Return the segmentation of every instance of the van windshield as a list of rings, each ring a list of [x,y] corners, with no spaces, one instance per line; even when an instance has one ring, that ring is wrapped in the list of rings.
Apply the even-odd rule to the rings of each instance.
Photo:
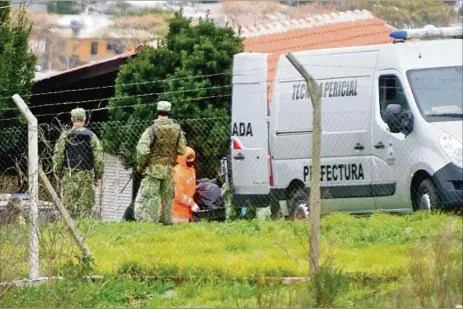
[[[449,121],[463,119],[463,66],[454,66],[452,67],[445,67],[409,70],[407,75],[415,100],[422,115],[426,121],[430,122]]]

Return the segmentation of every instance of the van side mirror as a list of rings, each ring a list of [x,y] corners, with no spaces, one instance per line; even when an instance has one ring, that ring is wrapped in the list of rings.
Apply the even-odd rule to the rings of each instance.
[[[386,113],[386,121],[392,133],[402,133],[407,136],[413,131],[413,126],[414,122],[412,113],[409,111],[402,111],[400,104],[391,104],[387,106]]]

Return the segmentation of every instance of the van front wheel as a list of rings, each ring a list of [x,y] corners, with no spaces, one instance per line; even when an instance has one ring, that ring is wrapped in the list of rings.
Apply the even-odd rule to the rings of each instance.
[[[289,217],[294,220],[304,220],[309,218],[309,209],[308,195],[303,189],[299,188],[293,191],[290,196],[289,203]]]
[[[414,203],[414,207],[416,211],[420,210],[431,211],[438,209],[441,205],[441,201],[439,193],[432,181],[429,179],[424,179],[420,184],[415,195]]]

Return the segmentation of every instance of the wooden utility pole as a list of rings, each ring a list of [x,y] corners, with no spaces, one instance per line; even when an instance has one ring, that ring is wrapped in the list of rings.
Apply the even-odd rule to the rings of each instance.
[[[310,185],[310,199],[309,203],[310,207],[310,221],[311,225],[310,232],[310,248],[309,275],[310,277],[316,273],[319,267],[319,253],[320,231],[320,215],[321,201],[320,196],[321,166],[320,152],[321,144],[321,89],[314,79],[307,71],[303,65],[298,61],[292,52],[286,54],[287,58],[290,62],[303,77],[305,79],[312,103],[313,109],[313,123],[312,146],[312,163]]]
[[[58,196],[49,180],[44,172],[40,166],[39,171],[39,175],[40,179],[43,183],[47,192],[51,198],[59,213],[64,220],[69,232],[76,242],[79,248],[85,257],[90,258],[92,257],[91,251],[85,243],[82,237],[74,224],[74,222]]]

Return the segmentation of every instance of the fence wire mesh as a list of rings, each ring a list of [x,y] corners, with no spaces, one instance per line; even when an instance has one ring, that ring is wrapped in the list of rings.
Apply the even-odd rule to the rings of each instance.
[[[23,199],[21,194],[27,193],[28,185],[28,135],[27,124],[20,126],[2,129],[0,137],[0,162],[2,173],[0,177],[0,251],[0,283],[27,277],[29,260],[29,228],[27,222],[29,211],[27,199]],[[88,123],[85,127],[95,134],[103,147],[104,172],[100,185],[92,187],[95,196],[91,214],[92,219],[113,220],[122,220],[125,211],[135,197],[141,181],[140,177],[130,178],[136,166],[136,146],[142,134],[154,122],[150,121],[133,123],[108,122],[102,123]],[[58,276],[63,274],[63,259],[70,266],[78,255],[77,248],[68,234],[65,226],[45,189],[44,185],[40,182],[39,191],[39,223],[40,269],[43,276]],[[225,118],[176,121],[181,125],[188,144],[196,153],[195,171],[197,179],[205,178],[212,179],[218,177],[220,170],[220,159],[227,154],[229,146],[230,119]],[[53,171],[54,157],[60,135],[71,128],[70,123],[60,125],[40,124],[38,129],[39,141],[39,163],[64,202],[68,201],[77,204],[86,197],[85,183],[76,181],[78,195],[70,199],[63,199],[62,181],[57,180]],[[78,221],[78,229],[84,238],[94,221],[75,217]],[[85,158],[91,151],[87,148],[92,146],[84,142],[77,146],[76,158]],[[73,207],[64,204],[72,216]]]
[[[322,214],[333,212],[359,212],[410,210],[429,210],[430,206],[461,203],[456,195],[447,197],[445,202],[438,189],[438,184],[427,173],[411,170],[416,162],[428,162],[430,157],[425,140],[412,143],[406,137],[414,128],[413,118],[402,87],[395,77],[386,76],[379,82],[379,106],[356,110],[349,106],[339,106],[338,110],[323,111],[321,122],[321,182]],[[196,151],[196,179],[214,179],[221,173],[221,160],[227,156],[229,179],[234,190],[234,184],[239,184],[242,195],[249,198],[243,203],[232,203],[233,216],[252,216],[253,207],[271,206],[269,212],[274,217],[308,218],[309,212],[308,198],[310,194],[312,129],[311,111],[300,115],[288,109],[280,111],[277,119],[271,119],[270,128],[258,143],[263,149],[248,149],[247,160],[232,159],[239,151],[230,149],[234,127],[230,118],[186,119],[177,121],[185,134],[188,145]],[[3,197],[0,203],[0,283],[27,276],[29,241],[27,225],[28,202],[8,195],[28,192],[28,132],[26,123],[15,127],[3,127],[0,132],[0,193]],[[91,206],[93,219],[116,221],[122,219],[127,208],[134,200],[142,180],[138,177],[130,178],[136,166],[136,146],[142,134],[153,122],[89,122],[86,126],[100,140],[104,153],[103,159],[104,167],[101,183],[96,186],[90,185],[95,197]],[[55,276],[71,269],[72,263],[63,266],[62,260],[72,261],[77,253],[76,248],[44,187],[41,183],[39,188],[40,256],[41,275]],[[62,191],[53,172],[54,158],[57,142],[61,134],[70,128],[70,123],[53,122],[39,124],[39,163],[57,191]],[[427,93],[432,99],[451,90],[452,97],[442,101],[461,102],[461,79],[454,79],[455,84],[444,92],[426,86]],[[426,117],[451,120],[461,116],[461,107],[444,105],[445,113],[423,111]],[[462,157],[451,135],[439,139],[439,143],[456,159]],[[463,184],[458,177],[445,182],[450,191],[462,190]],[[82,220],[78,222],[80,232],[85,236],[95,222]],[[80,147],[76,157],[90,156],[90,149]],[[234,133],[246,142],[246,126]],[[391,119],[391,112],[399,107],[401,112]],[[246,206],[249,213],[241,212],[241,206]],[[254,143],[261,132],[254,132]],[[84,192],[84,185],[76,191]],[[290,91],[286,95],[295,95]]]

